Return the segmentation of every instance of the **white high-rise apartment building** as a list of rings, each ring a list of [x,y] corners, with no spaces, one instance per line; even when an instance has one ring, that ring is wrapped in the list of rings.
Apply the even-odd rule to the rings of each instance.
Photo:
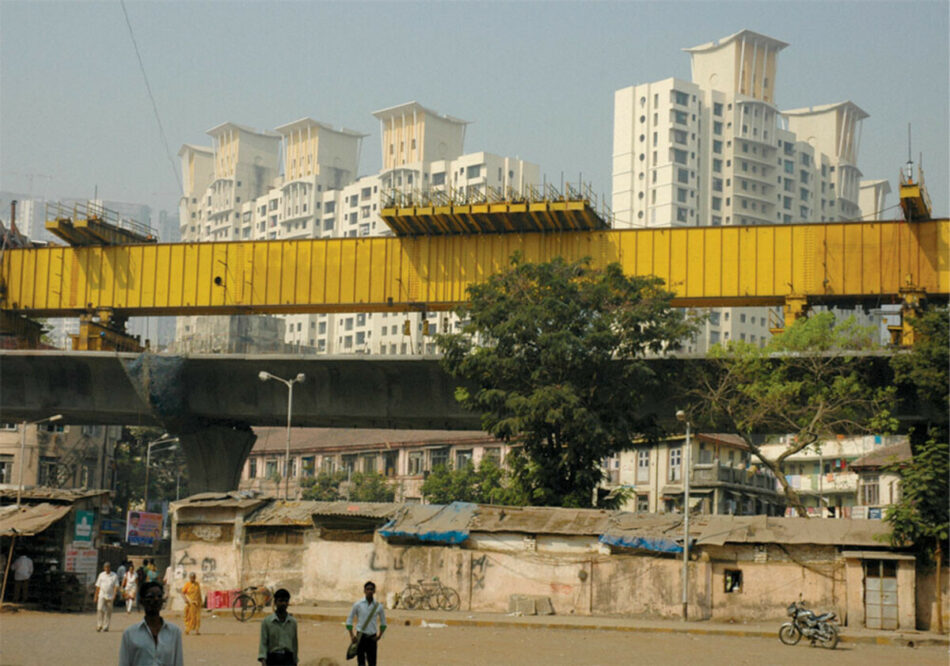
[[[861,173],[857,166],[861,121],[868,115],[850,101],[782,112],[775,103],[778,53],[788,44],[746,29],[723,39],[686,50],[691,56],[692,82],[673,78],[624,88],[615,92],[612,205],[619,228],[777,224],[861,219],[859,195]],[[704,331],[686,349],[701,354],[711,345],[733,339],[763,345],[769,334],[769,314],[765,308],[714,309]],[[874,189],[876,211],[883,208],[884,189]]]
[[[522,160],[483,152],[463,154],[466,121],[432,111],[414,101],[373,113],[380,122],[383,167],[378,174],[356,177],[363,133],[337,128],[306,118],[279,127],[273,132],[260,132],[228,122],[209,131],[213,141],[212,148],[184,145],[180,151],[184,190],[180,208],[182,241],[251,240],[358,237],[392,235],[379,215],[382,194],[392,191],[515,189],[539,183],[540,167]],[[392,354],[434,353],[432,337],[423,338],[422,313],[354,313],[331,315],[300,314],[281,317],[179,318],[177,350],[237,352],[298,350],[303,353],[369,353]],[[430,336],[456,324],[454,316],[428,312]],[[404,334],[404,321],[410,320],[410,336]]]

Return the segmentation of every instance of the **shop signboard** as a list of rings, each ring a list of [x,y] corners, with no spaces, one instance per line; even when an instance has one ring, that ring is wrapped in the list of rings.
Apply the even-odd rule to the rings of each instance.
[[[92,542],[93,531],[95,520],[95,511],[77,510],[75,514],[74,542]]]
[[[94,548],[90,548],[87,544],[74,542],[65,550],[65,563],[64,567],[65,571],[75,573],[83,582],[88,583],[94,582],[97,572],[98,551]]]

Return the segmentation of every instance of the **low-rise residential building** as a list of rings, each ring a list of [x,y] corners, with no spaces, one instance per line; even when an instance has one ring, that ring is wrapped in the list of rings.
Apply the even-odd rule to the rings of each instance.
[[[511,447],[481,431],[399,430],[330,428],[295,428],[291,430],[290,457],[290,497],[300,497],[301,482],[322,472],[331,473],[379,473],[394,483],[397,501],[422,502],[421,486],[430,471],[441,464],[454,469],[462,468],[470,462],[477,466],[483,458],[492,458],[501,466]],[[286,446],[286,428],[255,428],[257,440],[244,466],[239,486],[240,490],[254,490],[273,495],[280,494]]]
[[[700,433],[690,439],[690,506],[692,511],[707,514],[750,515],[780,515],[785,505],[784,495],[777,491],[775,478],[765,466],[755,463],[745,442],[736,435],[716,433]],[[635,496],[624,507],[631,511],[659,513],[682,512],[684,495],[685,437],[677,436],[652,445],[640,445],[623,452],[608,467],[616,466],[617,473],[608,472],[608,485],[632,488]]]
[[[811,445],[785,459],[782,466],[786,478],[791,487],[801,498],[803,504],[811,515],[827,517],[851,517],[853,508],[859,505],[859,476],[851,465],[864,456],[907,441],[901,436],[866,435],[822,440],[818,445]],[[762,445],[761,450],[766,457],[773,460],[789,447],[794,436],[788,435]],[[790,507],[786,509],[786,515],[793,515],[794,509]]]
[[[912,458],[911,445],[906,439],[896,444],[881,446],[851,463],[851,469],[857,476],[857,491],[856,502],[851,512],[853,518],[883,518],[885,509],[901,499],[901,478],[899,473],[888,468],[892,465],[909,462]]]
[[[26,488],[40,487],[63,488],[114,488],[114,459],[115,445],[121,438],[122,430],[120,426],[87,425],[83,426],[65,425],[59,422],[36,424],[0,423],[0,489],[17,487],[21,484]]]

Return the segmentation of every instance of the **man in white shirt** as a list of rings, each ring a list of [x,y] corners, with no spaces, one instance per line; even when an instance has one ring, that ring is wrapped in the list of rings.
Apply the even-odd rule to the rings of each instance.
[[[111,563],[105,562],[102,571],[97,578],[95,585],[95,601],[97,605],[97,632],[102,631],[108,632],[111,620],[112,611],[115,597],[119,587],[119,582],[117,576],[111,570]]]
[[[354,604],[345,623],[352,642],[357,643],[357,658],[358,666],[376,666],[377,654],[377,644],[387,627],[384,610],[381,603],[374,601],[376,586],[371,580],[364,584],[364,598]],[[354,624],[357,630],[354,633]]]
[[[14,602],[21,603],[26,603],[28,596],[29,582],[34,570],[33,563],[30,557],[23,553],[12,563],[14,574]]]
[[[143,583],[140,590],[141,602],[145,610],[144,620],[127,628],[123,634],[119,654],[118,666],[183,666],[182,631],[176,625],[166,622],[160,615],[164,596],[162,585],[156,581]]]

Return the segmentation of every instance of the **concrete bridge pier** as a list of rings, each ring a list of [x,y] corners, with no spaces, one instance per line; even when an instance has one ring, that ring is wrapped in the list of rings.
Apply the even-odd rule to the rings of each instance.
[[[248,424],[229,425],[225,424],[209,424],[177,434],[188,469],[189,489],[191,493],[210,492],[226,492],[235,490],[238,486],[243,466],[256,440],[256,436]]]

